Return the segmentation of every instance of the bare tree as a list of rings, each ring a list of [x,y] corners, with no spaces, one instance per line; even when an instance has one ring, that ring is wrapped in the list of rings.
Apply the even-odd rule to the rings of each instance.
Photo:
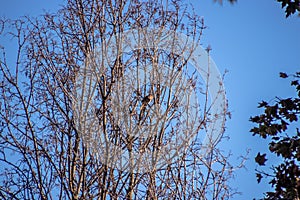
[[[14,21],[2,21],[1,35],[4,37],[13,36],[18,45],[15,64],[8,60],[3,46],[0,66],[1,90],[0,161],[0,196],[5,199],[229,199],[235,192],[228,184],[235,168],[228,163],[228,158],[217,146],[223,135],[227,110],[222,79],[212,66],[214,65],[209,56],[209,50],[199,52],[200,40],[204,26],[204,21],[182,2],[178,0],[168,1],[151,0],[146,2],[135,0],[127,1],[117,0],[97,1],[70,0],[55,14],[45,14],[39,20],[27,17]]]

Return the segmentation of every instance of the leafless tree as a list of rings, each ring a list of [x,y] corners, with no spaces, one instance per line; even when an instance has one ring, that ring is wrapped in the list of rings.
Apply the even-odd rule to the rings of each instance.
[[[233,176],[233,171],[241,166],[231,166],[227,156],[217,146],[223,135],[227,110],[222,82],[217,82],[216,94],[209,99],[212,76],[209,48],[206,54],[201,55],[207,62],[205,66],[198,66],[194,53],[200,44],[200,39],[205,26],[202,18],[197,16],[192,9],[179,0],[166,1],[112,0],[100,1],[70,0],[56,14],[47,13],[38,19],[24,17],[14,21],[2,19],[0,31],[2,38],[13,38],[17,43],[16,60],[12,62],[12,57],[6,54],[7,50],[1,45],[0,76],[1,80],[0,115],[0,197],[6,199],[228,199],[236,192],[229,185],[229,181]],[[217,101],[224,101],[220,109],[213,112],[213,108]]]

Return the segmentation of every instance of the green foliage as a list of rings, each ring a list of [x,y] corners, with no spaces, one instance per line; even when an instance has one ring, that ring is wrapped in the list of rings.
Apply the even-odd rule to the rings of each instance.
[[[272,175],[262,170],[257,170],[256,176],[259,184],[262,178],[269,178],[270,180],[269,184],[273,187],[275,191],[266,193],[265,199],[300,199],[300,133],[299,128],[300,128],[298,120],[300,116],[300,86],[299,82],[300,78],[300,72],[298,72],[294,75],[289,75],[281,72],[279,77],[284,78],[294,77],[291,82],[291,86],[295,87],[297,93],[295,97],[287,98],[283,99],[276,97],[276,101],[271,104],[263,101],[259,104],[258,108],[263,108],[264,112],[260,115],[249,118],[251,122],[256,123],[256,126],[250,130],[254,135],[258,135],[264,139],[270,139],[269,146],[269,151],[282,159],[282,162],[277,166],[271,166]],[[260,166],[265,165],[267,160],[267,154],[262,154],[259,152],[255,159],[256,163]],[[296,130],[292,130],[295,126]]]

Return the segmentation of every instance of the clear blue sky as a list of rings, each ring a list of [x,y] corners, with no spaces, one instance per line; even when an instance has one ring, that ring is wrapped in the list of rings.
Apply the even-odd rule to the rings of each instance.
[[[263,140],[253,136],[249,131],[253,125],[249,121],[249,117],[259,113],[260,111],[257,107],[257,103],[263,100],[272,100],[275,96],[286,97],[295,95],[294,89],[288,85],[290,81],[278,78],[279,71],[283,71],[289,73],[300,71],[300,18],[296,16],[286,19],[284,11],[279,4],[274,0],[238,0],[238,3],[233,6],[227,2],[220,6],[208,0],[201,0],[194,4],[200,15],[203,15],[208,27],[204,36],[204,44],[211,44],[213,49],[212,55],[221,72],[228,68],[229,72],[225,79],[225,84],[227,95],[229,102],[229,108],[232,113],[232,119],[228,121],[226,134],[230,136],[230,141],[222,144],[232,150],[233,154],[233,160],[247,148],[251,149],[248,162],[246,162],[246,166],[247,170],[241,170],[237,172],[233,185],[237,186],[243,194],[233,199],[251,199],[254,197],[261,197],[262,192],[268,191],[269,187],[266,181],[258,185],[256,181],[254,170],[256,166],[254,162],[254,158],[258,151],[266,152],[267,148],[266,144]],[[267,163],[271,163],[271,157]]]
[[[267,143],[257,137],[252,137],[248,130],[253,126],[249,121],[249,117],[261,112],[257,109],[257,103],[263,100],[272,100],[275,96],[286,97],[294,95],[294,90],[289,85],[289,81],[278,78],[279,71],[283,71],[289,73],[300,71],[300,17],[294,16],[286,19],[285,14],[280,5],[274,0],[238,0],[238,4],[232,5],[225,1],[223,6],[213,2],[213,0],[189,0],[194,6],[196,11],[199,15],[203,16],[208,27],[204,32],[203,41],[204,47],[209,43],[212,47],[212,55],[221,72],[229,70],[225,80],[225,84],[227,95],[229,102],[229,108],[232,113],[232,119],[228,121],[226,133],[231,139],[222,143],[222,145],[226,150],[231,149],[233,154],[232,162],[236,162],[238,156],[244,154],[249,147],[251,149],[249,159],[246,163],[246,169],[237,171],[235,179],[232,183],[232,187],[236,187],[244,194],[233,199],[252,199],[255,197],[262,197],[262,193],[270,189],[266,181],[258,185],[256,181],[254,170],[256,166],[254,162],[254,158],[258,151],[267,152]],[[63,1],[53,0],[1,0],[0,15],[9,18],[16,18],[25,14],[36,16],[43,13],[43,9],[52,11],[56,10]]]

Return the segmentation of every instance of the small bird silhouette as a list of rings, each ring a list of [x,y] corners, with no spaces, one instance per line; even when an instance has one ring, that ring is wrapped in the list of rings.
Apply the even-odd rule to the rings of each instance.
[[[150,102],[153,98],[153,96],[154,95],[150,94],[146,96],[145,96],[142,101],[142,104],[140,110],[141,110],[139,118],[141,121],[141,118],[144,114],[146,107]]]
[[[142,101],[141,111],[142,110],[150,103],[150,102],[153,98],[153,96],[154,95],[150,94],[146,96],[145,96]]]

